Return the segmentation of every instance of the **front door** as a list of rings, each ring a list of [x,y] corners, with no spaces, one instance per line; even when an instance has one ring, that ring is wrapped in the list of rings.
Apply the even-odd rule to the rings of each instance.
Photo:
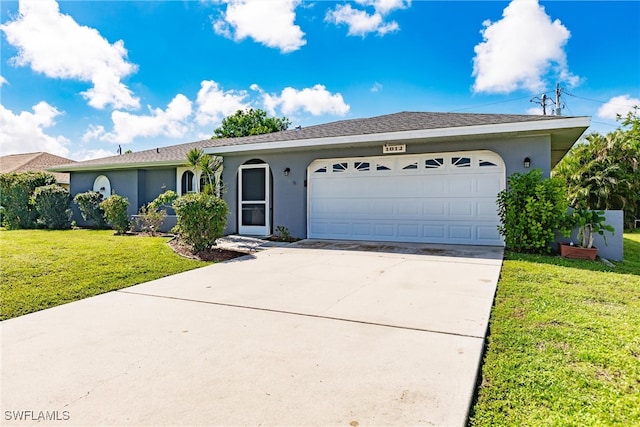
[[[239,234],[243,235],[266,236],[270,234],[270,215],[269,208],[270,204],[269,195],[270,182],[269,181],[269,166],[266,164],[250,164],[240,166],[239,173],[238,194],[239,206],[238,220],[239,226]]]

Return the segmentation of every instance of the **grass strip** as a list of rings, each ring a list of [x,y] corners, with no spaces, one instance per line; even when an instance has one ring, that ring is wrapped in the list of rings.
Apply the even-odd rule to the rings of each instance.
[[[505,259],[490,322],[490,333],[482,371],[482,381],[469,422],[470,426],[621,426],[640,425],[640,233],[625,234],[625,261],[612,269],[599,262],[568,260],[557,257],[525,255],[508,252]]]
[[[0,300],[2,304],[0,311],[0,319],[7,319],[141,283],[207,265],[207,263],[183,258],[174,253],[167,243],[168,238],[157,237],[115,236],[113,230],[89,230],[79,229],[62,231],[28,230],[0,231]]]

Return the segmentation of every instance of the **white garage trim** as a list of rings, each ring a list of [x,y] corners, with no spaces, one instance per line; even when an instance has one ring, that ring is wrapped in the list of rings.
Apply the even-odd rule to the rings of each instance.
[[[506,170],[504,162],[498,154],[487,150],[476,151],[327,159],[314,160],[308,167],[308,191],[307,234],[309,238],[348,240],[365,240],[487,245],[503,245],[503,241],[497,230],[499,222],[496,202],[497,194],[506,186]]]

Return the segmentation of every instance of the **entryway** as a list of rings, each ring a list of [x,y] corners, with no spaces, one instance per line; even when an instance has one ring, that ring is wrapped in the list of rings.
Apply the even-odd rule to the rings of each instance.
[[[240,166],[238,176],[238,198],[239,202],[238,217],[238,232],[242,235],[265,236],[271,234],[270,206],[271,202],[270,197],[270,169],[267,163],[253,161]]]

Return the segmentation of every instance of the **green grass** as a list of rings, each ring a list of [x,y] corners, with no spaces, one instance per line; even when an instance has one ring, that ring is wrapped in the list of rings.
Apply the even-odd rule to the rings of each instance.
[[[550,256],[536,256],[506,253],[490,323],[490,333],[482,371],[482,381],[469,423],[473,426],[640,426],[640,232],[625,235],[625,261],[612,269],[599,262],[567,260]]]
[[[3,229],[0,233],[0,318],[3,320],[140,283],[203,266],[208,263],[187,259],[176,255],[167,243],[168,239],[159,237],[115,236],[112,230],[68,230],[64,231],[24,230],[7,231]]]

